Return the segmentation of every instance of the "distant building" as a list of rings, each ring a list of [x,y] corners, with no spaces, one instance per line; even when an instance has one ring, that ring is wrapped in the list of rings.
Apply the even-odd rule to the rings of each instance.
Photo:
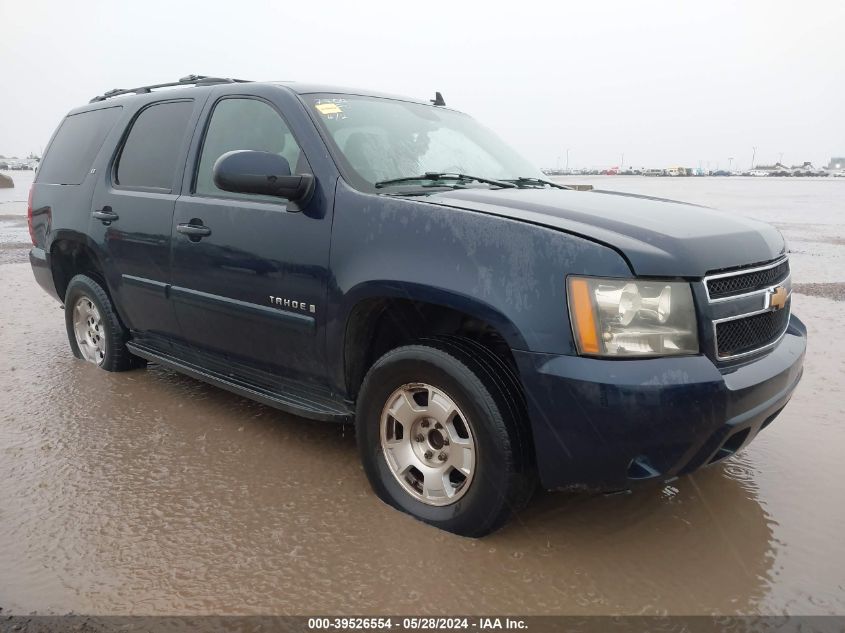
[[[832,157],[827,167],[828,170],[836,170],[845,169],[845,157]]]
[[[664,171],[665,175],[672,176],[685,176],[704,175],[703,170],[693,168],[674,166],[669,168]]]
[[[813,175],[817,174],[819,170],[816,169],[811,162],[805,162],[799,166],[794,166],[790,169],[791,175]]]
[[[759,165],[754,167],[750,172],[750,176],[764,177],[766,176],[790,172],[790,168],[778,162],[773,165]]]

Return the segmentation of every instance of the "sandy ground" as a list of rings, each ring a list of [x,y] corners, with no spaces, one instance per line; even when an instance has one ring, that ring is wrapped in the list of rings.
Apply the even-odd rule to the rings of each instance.
[[[615,497],[542,494],[505,529],[483,540],[464,539],[432,529],[381,504],[369,490],[349,431],[292,417],[158,367],[113,375],[71,358],[60,307],[35,285],[28,264],[0,264],[0,606],[4,613],[170,614],[241,613],[306,614],[324,613],[535,614],[708,613],[845,614],[845,483],[845,384],[844,303],[823,296],[795,295],[794,310],[808,325],[810,341],[804,378],[788,408],[746,451],[724,463],[658,488]],[[820,278],[802,274],[796,283],[839,283],[835,271]]]

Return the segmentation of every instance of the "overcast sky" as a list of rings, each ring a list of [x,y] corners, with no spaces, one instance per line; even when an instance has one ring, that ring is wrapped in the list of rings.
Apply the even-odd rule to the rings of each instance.
[[[832,156],[845,154],[845,1],[755,0],[668,2],[641,0],[586,2],[447,2],[423,1],[357,2],[151,1],[121,2],[0,0],[0,154],[19,155],[41,150],[66,111],[111,88],[169,81],[191,73],[255,79],[289,79],[354,86],[425,98],[440,90],[450,106],[473,114],[539,166],[565,165],[567,147],[571,167],[619,165],[624,152],[626,165],[726,167],[731,156],[735,166],[748,167],[755,145],[758,163],[812,161],[823,164]]]

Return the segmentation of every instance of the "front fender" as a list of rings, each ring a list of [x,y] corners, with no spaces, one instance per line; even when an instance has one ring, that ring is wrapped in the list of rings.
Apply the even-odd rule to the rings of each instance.
[[[521,332],[499,309],[479,298],[452,288],[440,286],[433,281],[430,285],[395,279],[380,279],[361,283],[342,296],[342,303],[339,307],[339,323],[345,323],[356,306],[369,299],[386,298],[409,299],[456,310],[488,323],[496,329],[513,349],[525,349],[526,344]]]
[[[512,349],[561,354],[575,353],[566,306],[565,278],[568,273],[627,277],[631,272],[623,257],[610,248],[579,237],[529,223],[475,211],[447,207],[411,198],[366,194],[353,189],[341,180],[337,188],[330,260],[331,280],[329,288],[326,341],[331,366],[342,372],[346,324],[355,306],[363,300],[379,297],[412,299],[459,310],[494,325]],[[343,376],[334,376],[337,385],[344,385]]]

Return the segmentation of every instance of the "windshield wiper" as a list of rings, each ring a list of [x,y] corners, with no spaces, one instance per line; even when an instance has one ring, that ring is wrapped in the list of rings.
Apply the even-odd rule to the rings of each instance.
[[[518,186],[511,182],[491,179],[459,173],[441,172],[426,172],[423,175],[404,177],[380,181],[375,183],[375,188],[380,188],[391,185],[417,181],[432,181],[453,180],[461,182],[476,182],[488,184],[505,188],[514,188]]]
[[[548,185],[554,188],[565,189],[571,189],[571,187],[551,181],[533,177],[519,177],[515,179],[506,179],[506,182],[513,183],[517,186],[524,185]]]

